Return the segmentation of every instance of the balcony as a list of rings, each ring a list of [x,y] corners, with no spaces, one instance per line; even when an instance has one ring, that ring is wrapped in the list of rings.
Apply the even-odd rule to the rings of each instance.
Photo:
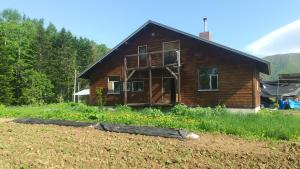
[[[127,70],[140,70],[147,69],[151,68],[151,69],[168,67],[171,66],[180,66],[180,50],[171,50],[169,51],[158,51],[150,52],[142,54],[138,54],[126,55],[124,59],[124,63]]]

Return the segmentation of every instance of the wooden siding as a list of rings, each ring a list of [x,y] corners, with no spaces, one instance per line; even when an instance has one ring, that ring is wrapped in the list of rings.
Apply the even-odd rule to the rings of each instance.
[[[96,66],[90,76],[90,103],[95,104],[96,100],[96,96],[95,92],[97,87],[107,88],[107,78],[111,75],[119,75],[123,82],[123,59],[125,55],[136,54],[138,45],[147,45],[149,52],[162,50],[162,43],[169,41],[180,40],[180,51],[182,67],[181,70],[181,102],[188,105],[194,106],[198,105],[205,106],[225,105],[234,108],[253,108],[259,106],[259,96],[258,73],[256,70],[254,62],[246,58],[239,56],[232,52],[213,46],[207,44],[155,26],[150,26],[140,32],[125,44],[119,48],[117,53],[107,58],[100,64]],[[219,74],[218,80],[219,84],[219,91],[197,91],[198,84],[197,69],[201,67],[217,67]],[[136,72],[129,81],[140,80],[144,80],[144,92],[128,92],[128,103],[138,103],[149,102],[149,79],[148,69],[143,72]],[[165,71],[157,70],[153,70],[152,88],[153,102],[161,102],[162,94],[162,75],[166,77],[173,77]],[[123,96],[123,92],[118,95],[108,95],[107,105],[122,104],[124,100]],[[154,32],[155,36],[152,36]]]

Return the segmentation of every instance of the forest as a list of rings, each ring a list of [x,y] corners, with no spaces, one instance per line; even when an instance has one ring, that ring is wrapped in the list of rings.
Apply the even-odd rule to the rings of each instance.
[[[0,104],[9,105],[44,104],[48,103],[67,102],[72,100],[74,85],[75,72],[81,72],[91,63],[105,55],[109,50],[105,44],[99,44],[86,38],[74,36],[71,32],[63,28],[58,30],[53,23],[45,24],[43,19],[33,19],[21,14],[17,10],[7,9],[0,12]],[[87,82],[80,80],[81,88],[87,88]]]

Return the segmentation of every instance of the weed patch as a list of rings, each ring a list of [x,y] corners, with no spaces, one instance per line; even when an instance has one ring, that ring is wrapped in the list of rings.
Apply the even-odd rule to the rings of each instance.
[[[69,103],[60,103],[58,104],[54,104],[35,106],[24,106],[8,107],[0,105],[0,117],[31,118],[54,119],[97,122],[115,123],[133,125],[144,125],[168,128],[179,128],[194,131],[214,132],[252,138],[261,139],[286,140],[292,140],[299,141],[300,133],[300,116],[290,114],[286,114],[279,111],[263,110],[256,114],[230,113],[225,107],[219,106],[215,108],[191,107],[179,104],[168,110],[164,110],[159,108],[154,108],[132,109],[131,107],[124,105],[117,105],[114,111],[99,108],[92,106],[87,106],[83,104]]]

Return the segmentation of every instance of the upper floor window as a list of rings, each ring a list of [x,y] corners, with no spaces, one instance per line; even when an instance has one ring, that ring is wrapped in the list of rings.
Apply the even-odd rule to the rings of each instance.
[[[180,41],[179,40],[175,41],[163,42],[163,49],[164,63],[165,65],[169,64],[176,63],[177,59],[177,51],[181,50],[180,49]]]
[[[120,94],[121,88],[120,80],[120,76],[109,76],[108,79],[108,94]]]
[[[138,46],[138,61],[140,66],[146,66],[147,54],[148,50],[147,52],[147,45],[142,45],[144,46]]]
[[[198,71],[198,90],[217,90],[218,88],[218,72],[217,68],[199,68]]]

